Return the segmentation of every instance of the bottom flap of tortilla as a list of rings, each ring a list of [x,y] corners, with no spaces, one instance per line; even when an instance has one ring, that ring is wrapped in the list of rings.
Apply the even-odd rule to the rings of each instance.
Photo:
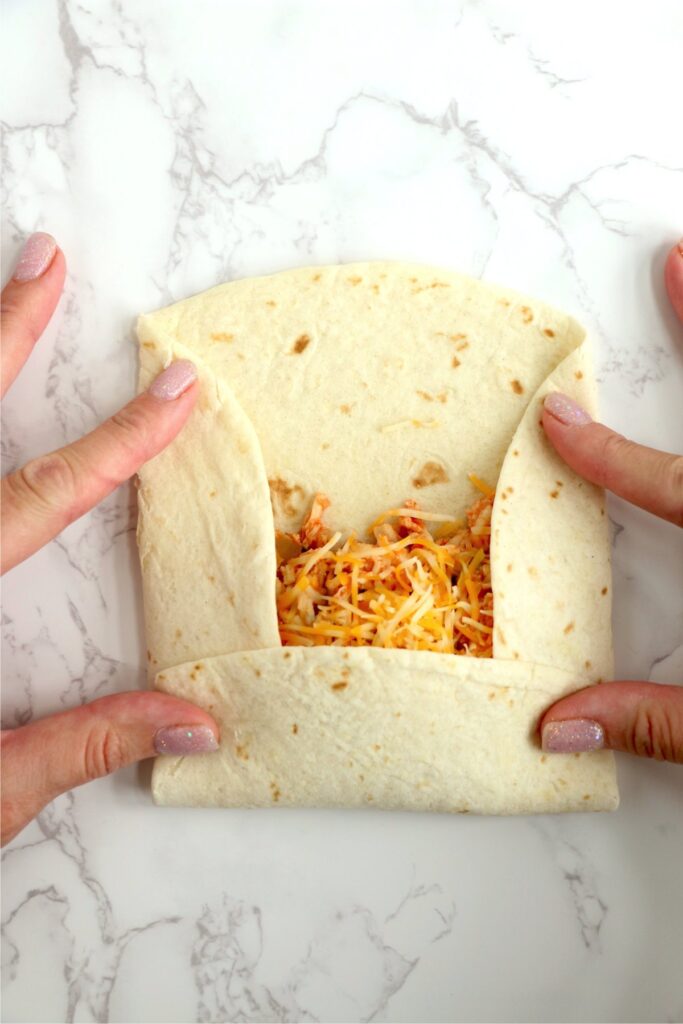
[[[221,726],[221,747],[215,754],[157,758],[153,776],[153,798],[160,805],[246,807],[298,806],[356,807],[492,814],[512,814],[616,809],[618,796],[613,755],[607,751],[577,755],[545,755],[540,748],[536,730],[540,715],[554,700],[578,688],[582,681],[564,670],[535,664],[373,648],[294,647],[227,654],[169,668],[156,677],[156,688],[194,702],[211,713]]]

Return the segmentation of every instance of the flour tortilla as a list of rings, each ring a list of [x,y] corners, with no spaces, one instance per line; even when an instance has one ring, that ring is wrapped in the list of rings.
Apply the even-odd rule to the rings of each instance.
[[[402,807],[501,813],[614,808],[618,798],[611,754],[556,758],[542,756],[534,732],[539,713],[558,696],[612,674],[609,549],[602,493],[571,474],[548,445],[539,424],[542,396],[560,387],[593,411],[595,395],[584,330],[573,319],[543,304],[444,270],[390,262],[297,270],[225,285],[139,320],[142,387],[172,358],[192,358],[200,372],[200,401],[179,438],[141,471],[139,535],[151,677],[167,692],[180,694],[211,710],[222,725],[221,751],[214,756],[157,760],[152,783],[156,801],[165,804],[244,806],[296,805]],[[496,622],[493,661],[403,651],[281,648],[276,626],[274,529],[297,529],[316,490],[330,496],[329,527],[363,534],[376,515],[414,496],[425,509],[459,515],[476,496],[466,476],[471,471],[496,486],[491,555]],[[347,667],[354,685],[335,689]]]

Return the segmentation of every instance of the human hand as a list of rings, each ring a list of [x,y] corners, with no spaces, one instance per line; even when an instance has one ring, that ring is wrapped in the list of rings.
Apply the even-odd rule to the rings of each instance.
[[[634,681],[619,681],[588,687],[560,700],[545,712],[540,723],[543,749],[552,752],[580,752],[606,747],[647,757],[683,764],[683,687]],[[550,394],[544,402],[543,423],[547,436],[563,459],[580,475],[656,515],[683,527],[683,456],[671,455],[641,446],[592,421],[589,415],[572,400],[561,394]],[[683,323],[683,241],[669,252],[665,270],[666,285],[674,309]]]
[[[47,803],[65,791],[157,753],[181,755],[217,750],[218,726],[208,714],[186,701],[157,692],[130,692],[104,697],[86,705],[0,733],[3,768],[2,801],[2,845],[14,837]],[[196,398],[196,372],[191,362],[178,360],[161,373],[147,390],[92,432],[69,446],[33,460],[2,480],[2,572],[16,566],[94,506],[171,442],[188,418]],[[63,287],[66,267],[64,256],[51,236],[40,233],[29,237],[12,277],[2,293],[1,316],[2,334],[1,361],[2,395],[11,385],[52,316]]]

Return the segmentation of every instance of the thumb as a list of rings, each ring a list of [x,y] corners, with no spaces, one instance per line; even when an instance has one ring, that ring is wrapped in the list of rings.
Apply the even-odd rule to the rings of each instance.
[[[583,689],[557,702],[543,716],[540,723],[543,749],[549,752],[583,752],[604,747],[650,758],[683,764],[683,686],[627,681],[604,683]]]
[[[2,845],[8,842],[48,803],[58,795],[72,788],[115,771],[132,763],[159,753],[181,755],[214,751],[218,748],[218,727],[210,715],[186,701],[160,693],[131,692],[104,697],[84,706],[45,718],[16,729],[3,731],[0,738],[3,764],[2,799]]]

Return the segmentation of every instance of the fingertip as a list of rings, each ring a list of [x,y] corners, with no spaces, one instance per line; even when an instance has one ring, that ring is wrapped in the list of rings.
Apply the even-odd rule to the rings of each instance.
[[[161,372],[153,381],[146,392],[152,397],[161,402],[167,402],[174,401],[190,390],[197,382],[197,368],[190,360],[182,359],[174,361]]]
[[[669,251],[665,264],[664,271],[665,285],[672,305],[679,319],[683,322],[683,238]]]

